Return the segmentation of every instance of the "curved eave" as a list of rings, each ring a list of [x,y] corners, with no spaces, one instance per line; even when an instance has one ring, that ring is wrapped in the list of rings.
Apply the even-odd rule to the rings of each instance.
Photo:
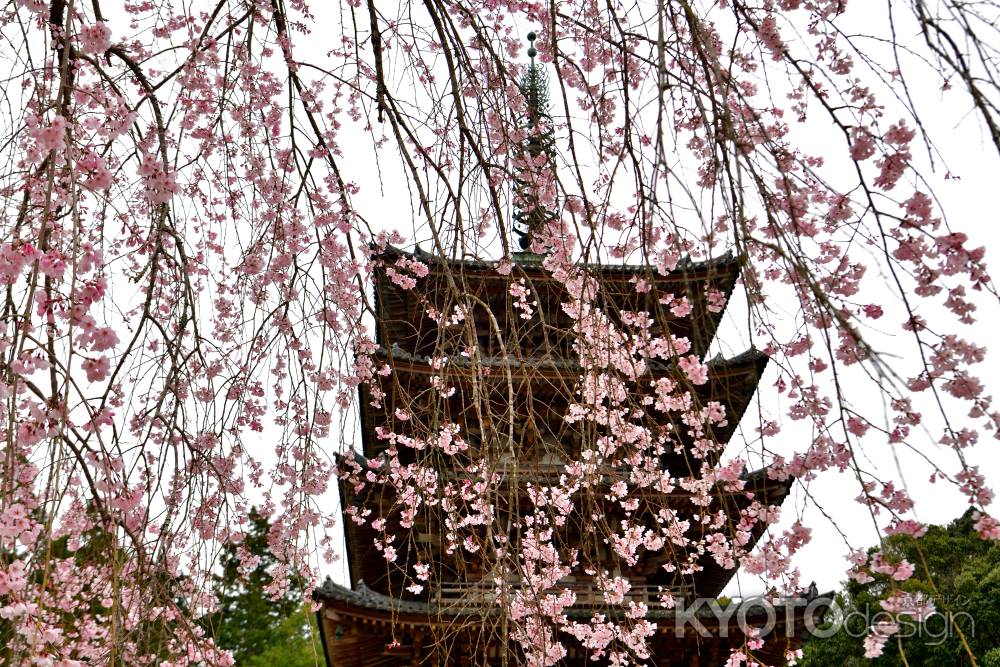
[[[338,476],[338,491],[343,517],[342,525],[344,533],[344,541],[345,555],[348,565],[348,576],[350,584],[354,585],[363,580],[362,571],[364,563],[374,548],[372,544],[372,531],[368,529],[368,539],[364,539],[362,528],[344,513],[348,502],[355,500],[355,495],[348,481]],[[356,452],[350,452],[354,460],[364,468],[371,468],[368,464],[369,460],[363,455]],[[340,468],[346,468],[347,456],[334,452],[334,458]]]
[[[751,491],[755,494],[753,500],[769,505],[781,506],[788,495],[795,481],[795,477],[788,477],[783,480],[770,479],[770,467],[764,467],[744,476],[746,483],[745,491]],[[703,569],[698,573],[694,593],[700,597],[717,597],[737,573],[738,568],[728,569],[723,567],[710,557],[706,557],[702,562]],[[745,495],[737,494],[729,497],[729,502],[733,502],[734,506],[727,509],[727,515],[732,516],[749,505],[750,501]],[[757,522],[751,531],[750,541],[743,547],[749,550],[755,547],[767,529],[768,525]]]
[[[727,413],[727,425],[713,428],[712,436],[719,442],[728,442],[749,406],[769,359],[764,353],[753,349],[728,359],[717,358],[708,362],[708,382],[702,386],[691,387],[703,402],[718,401],[725,405]],[[455,383],[470,381],[482,372],[482,368],[489,368],[496,381],[505,381],[507,377],[518,383],[539,381],[542,387],[558,387],[560,383],[575,381],[582,371],[582,367],[574,362],[552,360],[542,363],[525,364],[515,360],[484,359],[477,363],[462,359],[449,361],[447,379]],[[398,382],[412,386],[418,383],[429,385],[429,378],[442,372],[432,367],[426,358],[414,356],[397,349],[390,351],[381,348],[375,355],[379,363],[388,363],[392,367]],[[386,408],[376,409],[371,407],[366,385],[361,385],[359,392],[364,452],[366,456],[375,456],[374,428],[392,413],[388,396]],[[647,382],[663,377],[676,377],[679,371],[671,365],[652,362],[637,382]],[[674,472],[685,461],[684,456],[670,454],[664,457],[665,465]],[[685,435],[681,441],[690,446]]]
[[[425,613],[401,612],[390,605],[372,604],[370,600],[358,600],[352,591],[336,591],[325,585],[314,593],[315,599],[323,604],[317,615],[328,665],[342,667],[386,667],[403,664],[445,664],[437,650],[445,632],[450,636],[448,654],[452,648],[461,653],[461,664],[475,663],[487,646],[482,640],[488,636],[489,649],[495,657],[506,648],[489,625],[498,619],[482,617],[435,616]],[[731,649],[743,646],[747,638],[740,630],[738,621],[745,621],[758,628],[774,620],[772,632],[764,638],[764,645],[754,651],[754,657],[766,664],[784,664],[785,650],[798,647],[807,623],[807,610],[814,624],[830,607],[822,601],[833,599],[833,593],[818,597],[820,604],[810,604],[807,609],[798,601],[792,604],[778,602],[773,609],[773,617],[758,604],[738,613],[727,611],[726,632],[721,632],[718,617],[706,604],[681,620],[673,610],[652,610],[648,616],[658,626],[649,641],[653,656],[678,664],[722,664]],[[594,663],[583,656],[560,663],[581,666]],[[696,633],[692,617],[706,630],[707,634]],[[592,610],[581,618],[588,619]]]
[[[485,618],[500,616],[500,608],[483,606],[465,607],[453,606],[441,607],[431,602],[401,600],[368,589],[363,583],[353,590],[339,585],[327,579],[322,586],[315,589],[312,594],[314,600],[323,604],[325,610],[351,617],[393,625],[427,626],[444,623],[450,623],[452,619],[460,617]],[[652,619],[674,618],[678,613],[674,608],[650,607],[646,617]],[[707,605],[701,605],[693,613],[697,618],[718,622],[717,614]],[[569,607],[566,611],[567,616],[588,618],[593,615],[595,608],[586,606],[578,608]],[[622,608],[597,607],[596,609],[611,617],[618,614],[624,616],[627,610]],[[819,597],[833,600],[833,592]],[[775,609],[783,609],[786,605],[778,604]],[[766,613],[763,608],[756,607],[762,612]],[[752,619],[754,614],[747,614]]]
[[[734,523],[738,520],[738,513],[751,503],[746,493],[752,492],[753,499],[767,505],[780,506],[788,494],[794,480],[790,478],[783,480],[772,479],[769,474],[769,468],[765,467],[742,476],[743,487],[739,488],[732,487],[725,483],[718,483],[711,495],[716,500],[712,505],[724,510]],[[366,525],[360,526],[349,520],[345,520],[345,536],[348,546],[351,580],[355,584],[363,580],[373,582],[379,591],[386,590],[384,561],[373,545],[376,534]],[[692,576],[691,588],[700,597],[717,597],[736,573],[736,569],[725,569],[706,557],[702,564],[703,569]],[[695,513],[700,509],[690,503],[691,493],[684,491],[676,491],[660,496],[662,502],[683,513]],[[378,515],[380,511],[381,493],[388,493],[390,499],[394,497],[389,489],[380,490],[370,487],[358,499],[359,504],[366,506]],[[753,548],[767,527],[758,523],[753,529],[747,548]],[[512,478],[505,476],[499,484],[516,484],[521,488],[527,480],[523,477]],[[345,498],[351,498],[351,492],[341,481],[341,492]],[[409,533],[390,527],[389,531],[404,537]],[[610,476],[606,482],[609,486],[613,481]],[[374,595],[380,594],[366,588]]]

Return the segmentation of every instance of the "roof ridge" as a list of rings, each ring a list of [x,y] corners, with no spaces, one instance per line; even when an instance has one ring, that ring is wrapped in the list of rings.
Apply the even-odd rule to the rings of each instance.
[[[741,264],[741,258],[730,249],[719,255],[703,260],[694,260],[688,255],[681,258],[673,270],[666,274],[659,273],[651,264],[600,263],[590,262],[574,265],[610,272],[620,273],[650,271],[664,277],[674,274],[679,274],[721,266]],[[459,263],[471,268],[494,269],[506,258],[493,260],[476,257],[460,258],[446,257],[426,251],[417,243],[412,251],[388,244],[375,255],[379,256],[396,254],[436,264]],[[516,262],[518,266],[534,268],[540,267],[543,256],[532,253],[512,253],[518,256]],[[535,260],[536,256],[541,259]],[[511,260],[515,259],[512,255]]]

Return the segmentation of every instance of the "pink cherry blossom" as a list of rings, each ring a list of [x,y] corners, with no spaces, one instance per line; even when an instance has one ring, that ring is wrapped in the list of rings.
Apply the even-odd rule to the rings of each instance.
[[[79,35],[82,52],[90,54],[97,54],[105,52],[110,46],[111,31],[104,22],[99,22],[92,25],[83,26],[79,31]]]

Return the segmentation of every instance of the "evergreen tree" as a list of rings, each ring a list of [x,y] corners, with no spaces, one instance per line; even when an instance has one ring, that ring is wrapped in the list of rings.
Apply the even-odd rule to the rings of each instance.
[[[961,630],[979,665],[1000,665],[1000,544],[981,539],[974,528],[974,520],[970,511],[947,526],[930,526],[924,536],[894,535],[887,538],[883,551],[891,560],[905,559],[915,566],[913,578],[896,585],[907,593],[920,593],[932,599],[938,612],[930,617],[922,627],[912,623],[904,624],[902,634],[910,634],[901,642],[906,661],[900,656],[900,644],[896,637],[890,638],[881,657],[871,660],[865,658],[862,643],[867,619],[881,610],[880,601],[888,591],[889,577],[876,573],[873,581],[863,584],[851,580],[837,600],[847,622],[844,628],[829,638],[806,641],[802,663],[803,667],[851,667],[855,665],[870,665],[874,667],[901,667],[905,666],[940,667],[971,664],[955,626]],[[934,586],[928,581],[928,571]]]
[[[289,667],[310,667],[323,664],[324,660],[313,615],[303,602],[306,582],[293,579],[287,592],[279,599],[273,600],[265,588],[273,581],[269,570],[278,563],[268,547],[269,521],[255,509],[250,514],[251,523],[241,545],[227,544],[222,552],[219,572],[216,576],[216,592],[220,603],[218,611],[209,618],[208,630],[220,646],[231,651],[238,667],[263,667],[267,665],[283,665]],[[241,561],[239,553],[241,546],[257,559],[253,570],[245,574],[240,571]]]

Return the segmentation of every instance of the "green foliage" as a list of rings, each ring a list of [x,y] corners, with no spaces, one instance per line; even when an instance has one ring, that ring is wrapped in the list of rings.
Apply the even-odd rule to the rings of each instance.
[[[980,539],[974,528],[971,510],[946,527],[932,525],[920,539],[904,535],[890,536],[882,550],[893,562],[904,558],[915,566],[913,578],[896,586],[907,593],[922,593],[932,599],[938,612],[921,626],[914,623],[901,623],[901,634],[909,636],[901,640],[893,636],[886,645],[883,656],[873,660],[865,659],[862,644],[868,619],[882,620],[874,616],[881,611],[880,601],[889,593],[891,582],[887,576],[876,574],[874,581],[864,584],[850,581],[838,599],[846,619],[845,628],[828,638],[814,638],[805,642],[802,666],[807,667],[850,667],[865,665],[876,667],[901,667],[905,666],[940,667],[973,664],[955,627],[961,630],[980,666],[1000,667],[1000,544]]]
[[[220,602],[219,610],[208,619],[207,630],[221,647],[232,651],[237,667],[262,667],[276,665],[291,667],[308,667],[325,664],[314,616],[303,603],[305,582],[293,580],[286,595],[273,601],[265,588],[273,581],[269,571],[278,562],[269,550],[267,538],[270,527],[268,519],[252,509],[250,513],[251,524],[241,545],[258,560],[253,570],[245,574],[240,572],[239,546],[228,544],[222,552],[219,572],[216,576],[215,590]]]
[[[242,659],[237,659],[237,667],[270,667],[278,665],[285,667],[312,667],[326,664],[319,640],[315,616],[303,605],[282,621],[272,632],[268,641],[262,647],[259,653],[249,654]]]

